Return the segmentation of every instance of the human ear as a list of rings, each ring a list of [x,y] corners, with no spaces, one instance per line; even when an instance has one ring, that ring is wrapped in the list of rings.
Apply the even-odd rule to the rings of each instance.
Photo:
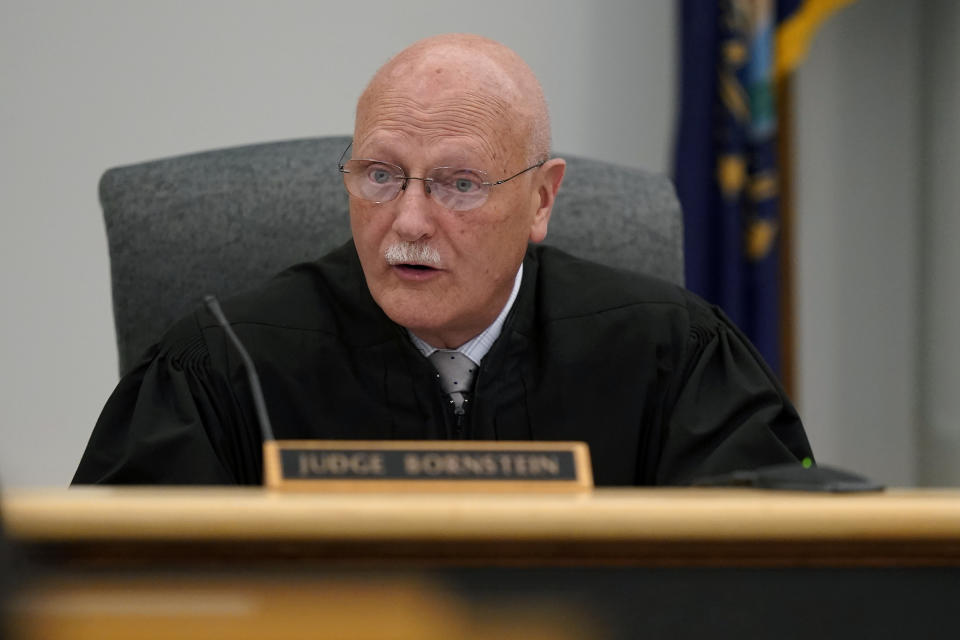
[[[555,200],[565,174],[566,162],[560,158],[554,158],[547,161],[536,173],[536,189],[534,195],[536,208],[531,226],[530,241],[536,243],[543,241],[547,234],[549,220]]]

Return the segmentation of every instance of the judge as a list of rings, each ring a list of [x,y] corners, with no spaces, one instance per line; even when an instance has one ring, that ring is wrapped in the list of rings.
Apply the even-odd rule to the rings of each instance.
[[[550,123],[542,90],[528,66],[509,48],[475,35],[445,35],[422,40],[398,54],[377,72],[358,101],[353,142],[339,163],[350,199],[351,242],[312,263],[293,266],[258,289],[225,301],[224,312],[255,361],[278,439],[407,439],[574,440],[589,443],[597,485],[684,484],[699,476],[803,459],[811,454],[801,422],[782,388],[746,339],[721,313],[682,288],[644,276],[589,263],[538,243],[547,236],[551,211],[564,177],[565,161],[550,157]],[[201,309],[174,325],[119,384],[103,410],[74,478],[74,483],[140,483],[253,484],[261,483],[261,435],[241,360],[211,315]]]

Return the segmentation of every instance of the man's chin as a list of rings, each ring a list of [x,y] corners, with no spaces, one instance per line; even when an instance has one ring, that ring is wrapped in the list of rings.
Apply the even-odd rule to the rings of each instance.
[[[399,325],[412,330],[416,328],[423,329],[435,328],[441,326],[446,315],[444,310],[437,302],[436,298],[425,291],[413,291],[404,287],[391,287],[388,291],[374,292],[374,299],[386,315],[394,322]]]

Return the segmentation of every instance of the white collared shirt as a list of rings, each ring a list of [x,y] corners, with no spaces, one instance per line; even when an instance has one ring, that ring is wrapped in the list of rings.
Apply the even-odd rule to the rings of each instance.
[[[515,278],[513,289],[504,307],[492,324],[479,334],[454,350],[464,355],[478,365],[490,349],[500,334],[507,316],[514,303],[519,291],[523,272],[522,262]],[[424,356],[428,357],[438,349],[430,345],[415,335],[408,328],[407,333],[414,344]]]

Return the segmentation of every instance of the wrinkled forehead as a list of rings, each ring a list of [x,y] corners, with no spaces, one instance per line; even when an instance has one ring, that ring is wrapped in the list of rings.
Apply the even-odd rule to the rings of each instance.
[[[494,163],[511,161],[516,155],[523,155],[524,141],[512,124],[509,106],[489,96],[469,91],[433,97],[426,100],[397,91],[386,91],[359,112],[353,141],[356,148],[374,155],[395,146],[407,148],[413,147],[448,155],[451,148],[461,147],[469,156],[484,158]]]
[[[430,148],[456,143],[474,147],[493,161],[506,163],[527,153],[523,122],[522,96],[510,74],[494,60],[453,49],[411,59],[394,60],[377,74],[358,103],[353,144],[360,148],[400,139]]]

